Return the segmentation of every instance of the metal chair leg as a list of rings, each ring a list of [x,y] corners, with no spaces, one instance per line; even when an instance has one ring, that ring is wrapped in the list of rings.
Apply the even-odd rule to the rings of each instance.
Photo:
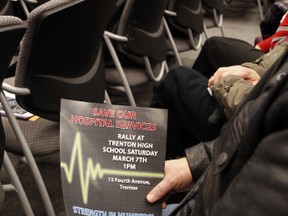
[[[4,151],[4,155],[3,166],[7,173],[10,179],[11,183],[12,184],[7,185],[3,185],[4,191],[10,191],[12,190],[16,192],[22,205],[25,215],[29,216],[33,216],[34,214],[29,201],[22,185],[10,159],[6,151]]]
[[[24,156],[26,157],[27,163],[29,166],[33,175],[38,188],[48,216],[55,216],[55,213],[49,196],[45,185],[37,165],[27,142],[24,136],[22,131],[19,126],[17,122],[17,120],[13,113],[5,95],[4,94],[2,90],[0,93],[0,101],[5,111],[11,126],[21,146]]]

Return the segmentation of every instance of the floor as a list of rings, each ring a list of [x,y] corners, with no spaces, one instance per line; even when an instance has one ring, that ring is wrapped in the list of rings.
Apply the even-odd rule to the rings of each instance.
[[[224,20],[223,22],[225,37],[232,37],[241,39],[253,44],[254,38],[260,34],[259,24],[260,22],[260,17],[257,4],[249,0],[234,0],[228,5],[224,14]],[[65,215],[65,209],[61,189],[61,179],[59,163],[59,154],[55,154],[45,158],[37,158],[38,165],[48,190],[57,216]],[[12,158],[18,174],[23,184],[36,216],[42,216],[46,215],[40,196],[30,172],[29,168],[17,157],[10,155]],[[0,215],[7,216],[19,216],[24,215],[22,208],[15,192],[7,192],[5,196],[4,202],[0,211]],[[136,103],[140,106],[148,106],[153,92],[153,85],[149,85],[147,86],[143,86],[133,90],[136,99]],[[190,51],[181,54],[182,59],[187,66],[191,66],[199,51]],[[112,98],[115,104],[127,104],[126,99],[121,95],[114,95]],[[219,29],[208,29],[208,36],[221,35]],[[2,169],[1,178],[2,183],[9,182],[4,170]],[[143,94],[143,90],[145,90],[146,94]]]

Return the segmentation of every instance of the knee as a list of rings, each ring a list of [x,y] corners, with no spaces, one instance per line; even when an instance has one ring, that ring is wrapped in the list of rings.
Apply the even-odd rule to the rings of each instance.
[[[186,84],[192,81],[191,80],[197,79],[198,80],[200,76],[201,78],[203,77],[200,73],[193,69],[189,68],[185,66],[177,66],[169,71],[165,78],[162,82],[162,87],[166,88],[168,92],[169,91],[172,91],[176,89],[179,89],[179,87],[188,85]]]
[[[150,104],[150,107],[162,108],[166,108],[170,107],[170,100],[172,100],[177,93],[181,85],[186,84],[181,80],[183,80],[183,76],[187,76],[185,74],[192,70],[183,66],[177,66],[169,71],[165,77],[159,84],[156,89],[155,89],[153,98]]]
[[[165,91],[170,91],[171,89],[175,89],[179,85],[179,81],[180,83],[183,82],[181,81],[186,79],[188,73],[192,73],[190,72],[194,70],[184,66],[177,66],[169,71],[166,75],[164,79],[160,82],[156,89],[158,93],[160,90],[161,92]]]
[[[202,48],[203,51],[203,49],[208,51],[210,52],[215,50],[215,47],[217,47],[220,41],[221,42],[223,39],[223,37],[215,36],[208,38],[205,42]]]
[[[184,80],[182,79],[188,76],[186,75],[190,73],[194,70],[193,69],[183,66],[178,66],[170,70],[163,81],[163,83],[164,85],[170,87],[168,86],[175,85],[180,80]]]
[[[190,74],[194,72],[194,70],[185,66],[178,66],[170,70],[165,78],[166,79],[171,80],[175,80],[175,78],[182,77],[184,77],[188,75],[186,74]]]

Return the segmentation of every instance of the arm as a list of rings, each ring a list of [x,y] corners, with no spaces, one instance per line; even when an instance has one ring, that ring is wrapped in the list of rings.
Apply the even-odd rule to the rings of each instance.
[[[265,72],[275,63],[284,52],[286,49],[288,45],[288,43],[286,42],[284,42],[279,45],[277,45],[271,50],[267,53],[263,55],[259,58],[252,62],[246,62],[241,65],[243,66],[252,69],[258,73],[261,78]]]
[[[288,45],[287,41],[277,46],[266,54],[263,55],[259,58],[252,62],[246,62],[241,65],[237,65],[225,67],[220,67],[209,80],[208,82],[208,86],[211,86],[218,82],[220,79],[228,75],[233,75],[242,77],[244,79],[254,85],[256,84],[259,79],[277,60],[283,54]]]
[[[163,204],[163,208],[167,207],[166,206],[166,198],[168,198],[168,195],[173,193],[186,191],[192,188],[196,180],[200,177],[207,167],[210,162],[212,155],[214,141],[204,143],[200,143],[196,145],[185,150],[186,156],[180,159],[173,160],[169,160],[165,162],[165,171],[164,169],[165,176],[163,180],[155,187],[151,190],[147,196],[147,200],[149,203],[153,203],[160,199],[164,198]]]
[[[288,131],[287,129],[285,130],[280,130],[274,133],[270,134],[261,141],[250,159],[243,167],[231,183],[229,187],[218,202],[211,215],[223,215],[223,211],[227,215],[239,215],[252,216],[259,215],[263,216],[274,215],[287,215],[288,209],[288,192],[287,194],[288,186],[288,168],[287,164],[288,153],[287,149]],[[283,122],[288,119],[286,117]],[[252,208],[251,203],[253,203]]]
[[[256,71],[248,67],[246,67],[239,65],[234,65],[236,66],[220,67],[208,81],[208,86],[210,87],[212,86],[223,78],[229,75],[239,76],[253,85],[257,84],[258,80],[259,82],[260,77]]]
[[[214,96],[220,105],[223,109],[228,119],[229,119],[234,112],[238,107],[243,100],[251,91],[262,75],[277,61],[287,48],[288,44],[286,41],[276,47],[253,62],[247,62],[237,66],[224,67],[220,68],[215,73],[210,79],[208,83],[209,86],[213,86],[212,91]]]
[[[260,79],[260,77],[256,71],[250,68],[241,66],[237,64],[236,66],[224,67],[219,68],[209,80],[207,85],[212,88],[213,96],[216,100],[224,112],[228,120],[243,100],[251,91],[253,87]]]
[[[193,146],[189,148],[185,149],[185,154],[188,161],[191,173],[192,173],[193,179],[196,182],[204,172],[212,159],[212,154],[214,147],[214,142],[215,140],[208,142],[202,142],[197,145]]]
[[[169,160],[165,162],[165,167],[164,172],[165,176],[163,180],[150,191],[146,198],[149,203],[153,203],[160,199],[164,198],[163,204],[162,207],[165,208],[166,206],[166,200],[168,197],[168,195],[174,193],[179,192],[186,191],[192,188],[193,184],[193,179],[187,159],[184,157],[179,159],[173,160]]]
[[[254,86],[254,85],[250,83],[241,77],[233,75],[230,75],[226,76],[215,84],[213,86],[212,91],[213,96],[216,100],[224,112],[227,118],[228,119],[229,119],[239,106],[242,102],[245,97],[251,92]]]
[[[266,39],[260,42],[256,45],[256,47],[264,52],[268,52],[269,50],[273,49],[275,45],[281,43],[286,40],[286,39],[288,35],[288,28],[287,30],[288,24],[288,15],[287,17],[288,12],[286,12],[282,18],[278,27],[276,31],[273,35]]]

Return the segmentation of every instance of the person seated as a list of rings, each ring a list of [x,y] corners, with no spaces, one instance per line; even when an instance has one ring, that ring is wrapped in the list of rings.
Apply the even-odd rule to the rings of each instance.
[[[279,32],[282,38],[275,44],[275,40],[268,38],[255,47],[248,43],[239,39],[220,37],[213,37],[208,39],[205,43],[191,69],[184,67],[177,67],[172,69],[158,86],[150,105],[151,107],[160,108],[165,108],[169,110],[168,121],[167,159],[180,157],[184,155],[184,149],[194,145],[202,141],[207,141],[215,139],[218,135],[224,123],[228,119],[222,114],[225,113],[227,117],[231,116],[243,99],[252,89],[259,79],[277,59],[282,53],[286,44],[285,34],[279,31],[287,25],[288,19],[285,14],[279,26],[279,28],[271,38],[279,38]],[[208,90],[224,76],[227,77],[215,86],[214,90],[215,92],[212,98]],[[226,90],[219,94],[221,90],[218,86],[225,85],[233,87],[228,95]],[[263,49],[263,43],[271,44],[269,50]],[[222,103],[218,103],[219,100],[225,101],[225,108]],[[225,99],[222,99],[225,93]],[[285,43],[282,48],[283,41]]]
[[[281,216],[287,215],[288,205],[286,201],[288,197],[288,168],[287,163],[288,153],[287,149],[288,131],[288,115],[287,111],[288,101],[288,54],[287,50],[261,79],[238,110],[233,115],[225,128],[217,139],[209,143],[201,143],[186,150],[186,157],[165,161],[165,178],[149,192],[146,198],[149,203],[153,203],[163,198],[163,208],[166,208],[166,201],[170,194],[189,190],[188,194],[170,215],[214,216],[219,215],[233,216],[276,215]]]
[[[193,69],[200,73],[209,79],[213,75],[217,69],[221,67],[225,67],[235,65],[240,65],[246,62],[250,62],[254,61],[265,53],[247,42],[239,39],[234,38],[214,36],[207,39],[204,44],[193,65],[192,64],[192,69]]]
[[[275,45],[287,41],[288,31],[288,16],[286,16],[288,12],[286,12],[283,16],[279,24],[278,28],[273,35],[260,42],[254,46],[247,42],[239,39],[223,37],[212,37],[206,40],[199,54],[192,67],[195,70],[199,72],[208,78],[210,78],[216,70],[220,67],[222,67],[234,65],[238,65],[249,61],[253,61],[269,51],[274,48]]]
[[[213,37],[206,41],[192,69],[184,67],[173,68],[167,75],[165,79],[160,83],[156,90],[150,105],[152,107],[169,109],[168,120],[167,142],[166,159],[171,159],[178,158],[185,155],[185,149],[201,142],[209,141],[215,139],[219,134],[225,122],[231,116],[243,99],[253,88],[253,87],[264,73],[284,51],[283,47],[277,48],[271,58],[270,54],[267,55],[262,51],[245,42],[238,39],[219,37]],[[183,194],[170,197],[169,202],[177,202],[183,198]],[[215,85],[215,92],[212,98],[207,88],[211,87],[220,80],[222,81]],[[231,86],[219,94],[217,92],[221,91],[221,86]],[[218,100],[222,101],[219,106]],[[225,56],[232,57],[227,59]],[[225,79],[221,80],[222,77],[226,77]],[[224,65],[228,67],[220,67]],[[227,116],[225,118],[224,111]],[[224,93],[227,96],[223,97]]]
[[[167,149],[166,154],[166,159],[172,159],[185,155],[185,149],[194,145],[200,142],[213,140],[218,136],[225,121],[222,121],[214,123],[209,120],[215,110],[219,109],[223,111],[228,119],[246,96],[252,90],[254,86],[263,75],[283,53],[288,43],[285,42],[278,45],[273,49],[256,60],[252,62],[247,62],[240,65],[236,65],[225,67],[221,67],[215,72],[213,76],[208,79],[197,71],[186,67],[177,67],[168,72],[165,78],[160,82],[155,91],[150,107],[168,109]],[[213,98],[206,88],[213,87]]]
[[[270,50],[274,48],[274,46],[278,44],[284,42],[282,41],[287,41],[288,29],[288,12],[286,12],[283,16],[277,29],[275,33],[271,36],[264,40],[260,42],[256,45],[256,48],[259,49],[264,52],[268,52]]]

